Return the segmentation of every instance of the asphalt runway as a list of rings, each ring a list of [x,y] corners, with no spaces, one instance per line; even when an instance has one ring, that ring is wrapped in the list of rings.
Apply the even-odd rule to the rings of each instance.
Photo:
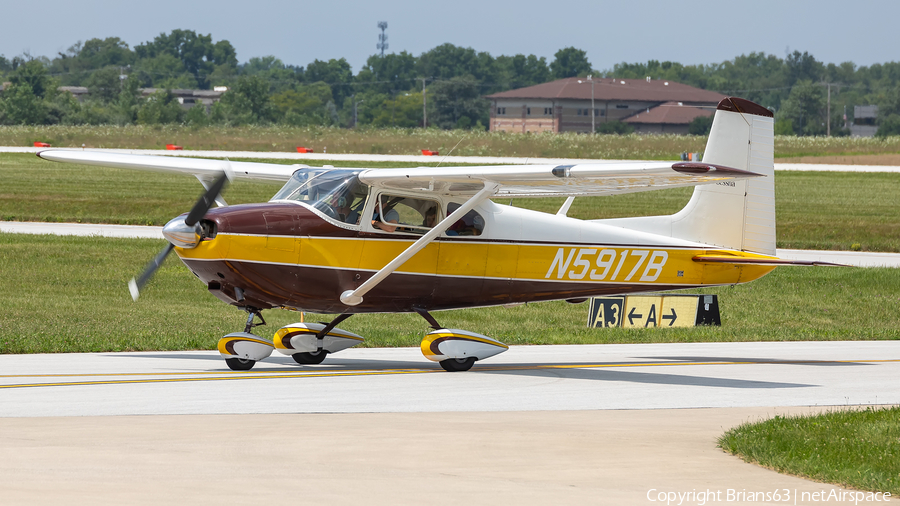
[[[216,352],[164,352],[0,356],[0,490],[5,504],[456,504],[665,504],[667,494],[696,494],[680,504],[787,504],[783,501],[759,501],[759,494],[779,490],[802,499],[795,504],[819,504],[802,496],[845,489],[782,475],[741,461],[716,449],[716,438],[733,425],[781,415],[815,412],[867,405],[900,404],[900,342],[862,342],[706,343],[515,347],[462,373],[445,373],[414,349],[351,349],[335,355],[319,366],[298,366],[285,356],[262,362],[249,372],[230,372]],[[698,490],[718,495],[719,501],[699,500]]]

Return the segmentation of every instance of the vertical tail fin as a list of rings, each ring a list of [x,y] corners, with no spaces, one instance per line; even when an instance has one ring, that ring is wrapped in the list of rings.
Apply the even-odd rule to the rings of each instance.
[[[771,112],[755,103],[739,98],[731,97],[722,100],[718,105],[702,162],[762,173],[765,177],[697,186],[688,204],[676,214],[669,216],[598,220],[603,223],[642,230],[720,247],[775,256],[774,145],[774,120]]]

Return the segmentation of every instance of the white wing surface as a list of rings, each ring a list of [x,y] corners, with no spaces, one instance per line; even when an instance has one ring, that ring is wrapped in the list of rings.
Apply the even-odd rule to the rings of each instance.
[[[711,164],[684,162],[624,162],[596,164],[505,166],[391,169],[368,170],[360,174],[360,180],[365,183],[384,188],[431,192],[453,195],[472,195],[489,183],[495,183],[501,186],[494,196],[523,197],[571,196],[587,196],[608,195],[714,183],[728,180],[762,176],[762,174]]]
[[[611,163],[565,165],[535,165],[376,169],[363,169],[359,176],[362,182],[379,188],[464,196],[473,195],[490,183],[500,185],[494,196],[502,197],[590,196],[607,195],[698,185],[759,176],[763,174],[711,164],[692,162],[617,162]],[[192,174],[203,182],[229,167],[235,178],[287,181],[295,170],[309,166],[243,162],[228,162],[210,159],[124,154],[77,150],[46,150],[36,154],[41,158],[53,161],[119,168],[175,173]]]
[[[213,178],[222,171],[228,171],[229,165],[234,177],[245,179],[256,179],[286,182],[296,170],[307,165],[292,165],[244,162],[194,158],[124,154],[82,150],[47,150],[36,153],[38,157],[53,161],[98,166],[172,173],[191,174],[203,181]]]

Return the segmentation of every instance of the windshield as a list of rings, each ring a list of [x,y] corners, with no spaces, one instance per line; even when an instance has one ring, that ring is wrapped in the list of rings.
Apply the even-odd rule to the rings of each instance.
[[[311,168],[297,170],[279,192],[274,195],[271,201],[286,200],[302,202],[316,208],[330,218],[349,224],[358,225],[368,194],[368,187],[359,182],[357,176],[361,171],[356,170]]]

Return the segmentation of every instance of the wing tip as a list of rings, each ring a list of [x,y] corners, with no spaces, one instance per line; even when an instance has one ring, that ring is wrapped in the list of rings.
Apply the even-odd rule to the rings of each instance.
[[[764,176],[766,175],[754,172],[715,164],[696,162],[677,162],[672,165],[672,169],[680,173],[692,175],[708,174],[713,175],[719,175],[729,177],[751,177]]]

